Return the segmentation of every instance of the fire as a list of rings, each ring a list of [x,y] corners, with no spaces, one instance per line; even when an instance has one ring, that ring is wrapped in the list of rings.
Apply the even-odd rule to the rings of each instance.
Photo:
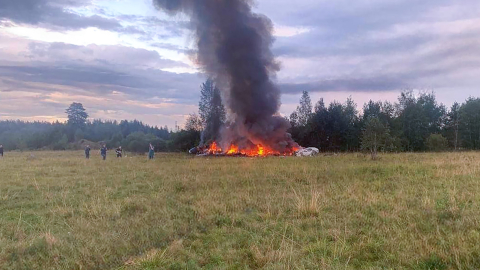
[[[208,150],[208,153],[211,154],[215,154],[222,153],[222,149],[218,146],[216,142],[213,142]]]
[[[264,147],[260,145],[257,145],[258,150],[258,154],[259,156],[263,156],[265,154],[264,149]]]
[[[232,144],[230,148],[227,152],[228,155],[232,155],[238,153],[239,153],[239,147],[235,145]]]
[[[274,156],[286,156],[293,155],[298,149],[294,147],[288,151],[283,153],[274,150],[270,148],[259,144],[247,149],[242,149],[237,145],[233,144],[224,152],[220,146],[215,142],[213,142],[208,149],[206,153],[213,155],[241,156],[255,157]]]

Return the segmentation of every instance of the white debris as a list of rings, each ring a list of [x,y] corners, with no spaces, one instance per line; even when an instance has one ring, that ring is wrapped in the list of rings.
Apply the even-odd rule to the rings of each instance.
[[[312,156],[318,155],[320,151],[319,150],[318,148],[313,147],[309,147],[307,148],[303,148],[297,151],[296,151],[295,155],[299,157]]]

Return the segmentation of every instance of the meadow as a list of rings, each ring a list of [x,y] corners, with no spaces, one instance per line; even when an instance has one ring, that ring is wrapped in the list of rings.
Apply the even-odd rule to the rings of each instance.
[[[156,159],[150,162],[146,156],[128,156],[120,160],[110,156],[103,162],[95,151],[90,160],[84,160],[82,152],[9,152],[0,162],[0,269],[309,269],[480,269],[480,153],[408,153],[380,155],[376,162],[361,154],[323,155],[311,158],[281,157],[257,158],[199,158],[181,154],[157,154]]]

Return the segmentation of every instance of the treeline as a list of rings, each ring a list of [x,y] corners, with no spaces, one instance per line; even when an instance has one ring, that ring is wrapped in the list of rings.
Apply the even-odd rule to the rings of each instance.
[[[327,105],[321,99],[313,105],[308,92],[303,93],[298,107],[288,118],[292,126],[289,131],[294,139],[302,146],[314,146],[324,151],[370,151],[375,158],[377,151],[399,152],[410,151],[480,150],[480,98],[470,98],[461,104],[455,103],[449,108],[437,102],[434,92],[416,94],[412,91],[403,91],[396,102],[369,101],[360,111],[356,103],[350,98],[343,103],[334,101]],[[88,115],[81,103],[73,103],[66,111],[69,120],[65,123],[30,122],[16,121],[0,121],[0,142],[6,150],[26,150],[45,149],[58,150],[83,148],[86,143],[94,147],[105,142],[108,148],[122,146],[125,150],[135,152],[147,152],[149,142],[155,146],[156,151],[185,151],[201,143],[207,144],[218,139],[219,131],[226,118],[219,91],[214,82],[209,78],[201,87],[201,99],[199,103],[199,113],[190,115],[184,129],[169,130],[168,127],[153,127],[138,121],[104,121],[98,120],[88,121]]]
[[[77,125],[69,122],[63,123],[58,122],[52,123],[44,122],[0,121],[0,142],[6,150],[31,150],[44,149],[55,150],[82,149],[86,143],[94,146],[101,143],[106,143],[108,148],[112,148],[122,146],[125,150],[135,152],[147,152],[149,143],[153,143],[157,151],[186,151],[191,145],[184,143],[198,143],[199,132],[195,131],[169,131],[168,127],[153,127],[145,124],[139,121],[108,121],[95,120],[91,121],[87,121],[82,125]]]
[[[304,146],[315,146],[324,151],[347,151],[374,150],[399,152],[404,151],[441,151],[450,149],[454,150],[480,150],[480,98],[469,98],[463,104],[455,103],[449,108],[438,103],[434,93],[421,93],[417,95],[412,91],[405,91],[400,94],[396,103],[376,101],[371,101],[364,105],[361,114],[354,101],[350,98],[343,103],[333,101],[327,106],[321,98],[313,107],[308,92],[304,92],[296,111],[290,115],[289,120],[292,126],[290,131],[295,140]]]
[[[73,103],[65,110],[69,120],[64,123],[57,122],[53,123],[44,122],[0,121],[0,142],[6,150],[35,150],[39,149],[58,150],[83,149],[87,144],[94,148],[99,148],[101,144],[106,144],[109,149],[121,146],[124,150],[134,152],[146,152],[150,143],[154,145],[155,151],[166,152],[188,151],[192,147],[199,145],[202,141],[206,143],[213,141],[225,120],[225,110],[222,104],[219,90],[211,78],[201,85],[201,99],[199,103],[199,114],[193,114],[189,116],[184,129],[175,126],[175,131],[169,130],[167,126],[161,127],[147,125],[139,121],[116,121],[88,120],[88,114],[81,103]]]

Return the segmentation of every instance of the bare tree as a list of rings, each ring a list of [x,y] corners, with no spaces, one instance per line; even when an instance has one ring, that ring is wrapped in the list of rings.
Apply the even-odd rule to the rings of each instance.
[[[193,113],[188,116],[186,121],[185,128],[187,130],[202,131],[203,127],[202,121],[200,117],[197,114]]]

